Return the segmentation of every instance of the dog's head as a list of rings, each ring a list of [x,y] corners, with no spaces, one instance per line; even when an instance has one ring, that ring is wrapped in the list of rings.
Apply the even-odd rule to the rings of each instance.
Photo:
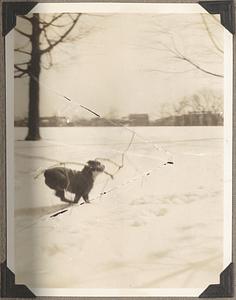
[[[99,173],[103,172],[105,170],[105,166],[102,164],[101,163],[101,162],[94,160],[89,160],[87,163],[88,168],[94,173],[94,172]]]

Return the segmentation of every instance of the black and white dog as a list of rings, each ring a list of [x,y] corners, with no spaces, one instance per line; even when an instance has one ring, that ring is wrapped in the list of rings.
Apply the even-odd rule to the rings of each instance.
[[[96,176],[100,173],[104,172],[105,166],[98,161],[94,160],[89,160],[81,172],[63,167],[58,167],[50,168],[44,171],[45,181],[46,185],[55,191],[55,195],[65,202],[72,202],[65,198],[65,190],[75,194],[74,203],[78,203],[79,199],[83,196],[84,201],[88,203],[89,201],[89,194],[93,186]]]

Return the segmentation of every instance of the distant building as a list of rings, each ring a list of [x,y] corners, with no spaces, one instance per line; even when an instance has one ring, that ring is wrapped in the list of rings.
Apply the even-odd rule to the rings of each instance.
[[[187,114],[171,116],[155,120],[153,123],[154,126],[223,126],[223,115],[218,113],[214,113],[210,111],[202,111],[200,112],[196,111],[192,111],[194,112],[190,112]]]
[[[41,117],[40,120],[40,126],[45,127],[59,127],[68,126],[70,122],[69,121],[66,117],[61,117],[53,116],[51,117]]]
[[[112,126],[117,127],[126,125],[126,123],[123,119],[119,119],[105,118],[98,117],[96,118],[92,118],[89,122],[89,126],[96,126],[100,127],[107,126]]]
[[[110,119],[98,117],[90,119],[77,118],[76,120],[75,117],[72,121],[65,117],[59,117],[55,116],[47,117],[40,117],[40,126],[45,127],[59,127],[86,126],[95,126],[99,127],[110,126],[169,126],[223,126],[223,113],[215,113],[211,111],[195,111],[187,113],[180,115],[173,115],[155,120],[149,120],[149,114],[131,114],[125,117],[119,118],[110,118]],[[28,127],[28,118],[23,119],[19,119],[14,122],[16,127]]]
[[[147,114],[130,114],[129,117],[128,122],[129,120],[129,125],[132,126],[148,126],[149,124],[149,115]]]
[[[71,122],[72,125],[70,126],[76,126],[78,127],[83,126],[85,127],[90,126],[90,120],[89,120],[82,118],[81,119],[79,118],[77,119],[73,119],[73,122]]]
[[[54,116],[50,117],[40,117],[40,122],[39,120],[40,126],[45,127],[56,127],[71,126],[69,119],[68,119],[65,117],[59,117]],[[24,118],[24,119],[17,120],[16,119],[14,123],[15,127],[27,127],[28,125],[28,118]]]
[[[194,126],[222,126],[223,124],[223,115],[222,115],[218,113],[214,113],[210,111],[203,111],[199,112],[197,111],[193,111],[188,114],[189,118],[189,125]]]
[[[90,121],[90,126],[102,126],[100,127],[107,126],[112,126],[107,119],[98,117],[94,118],[93,117]]]

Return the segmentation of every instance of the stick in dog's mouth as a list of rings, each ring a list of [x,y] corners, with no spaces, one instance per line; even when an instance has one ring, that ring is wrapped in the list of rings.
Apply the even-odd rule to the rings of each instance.
[[[105,170],[105,166],[102,164],[101,163],[99,160],[95,159],[95,161],[88,161],[87,163],[89,167],[94,167],[94,166],[93,166],[95,162],[97,165],[95,167],[95,168],[97,172],[100,172],[105,174],[109,176],[113,179],[114,177],[113,175],[106,171]]]
[[[104,169],[103,173],[111,177],[111,179],[114,179],[114,176],[106,171]]]

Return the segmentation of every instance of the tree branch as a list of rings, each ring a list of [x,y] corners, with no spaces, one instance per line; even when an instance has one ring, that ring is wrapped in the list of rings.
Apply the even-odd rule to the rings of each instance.
[[[206,21],[203,14],[201,14],[201,17],[206,30],[211,41],[214,46],[220,53],[224,53],[224,52],[219,46],[216,42],[215,39],[214,39],[212,34]]]
[[[19,17],[30,22],[31,24],[32,22],[32,18],[22,15],[17,16]]]
[[[224,76],[223,75],[211,72],[201,67],[195,63],[190,59],[184,56],[180,56],[175,58],[180,59],[189,63],[199,70],[207,74],[212,75],[216,77],[218,77],[223,78]]]
[[[20,67],[18,66],[20,65],[15,64],[14,66],[16,70],[24,73],[28,72],[28,66],[27,69],[23,69]]]
[[[24,62],[20,63],[16,63],[15,66],[22,66],[27,65],[27,66],[31,63],[29,62]]]
[[[19,64],[15,64],[14,66],[15,70],[15,74],[14,77],[17,78],[21,78],[25,75],[29,75],[28,65],[26,69],[24,69],[21,67],[19,67]]]
[[[47,69],[45,70],[49,70],[53,65],[53,61],[51,53],[51,51],[49,51],[48,53],[47,51],[48,59],[48,65],[41,63],[42,68]]]
[[[51,25],[57,20],[65,14],[62,13],[58,15],[52,18],[53,19],[49,22],[46,22],[42,20],[40,20],[40,23],[44,25],[41,29],[42,30],[44,30]]]
[[[20,73],[22,74],[14,74],[14,78],[23,78],[28,76],[28,74]]]
[[[43,65],[43,68],[48,70],[53,64],[52,58],[51,51],[49,51],[47,52],[49,60],[49,65],[47,66]],[[46,28],[42,28],[42,31],[47,42],[50,48],[52,45],[52,43],[53,41],[49,39],[47,34],[47,30],[44,29]]]
[[[182,60],[187,62],[193,66],[197,69],[207,74],[217,77],[223,78],[224,76],[220,74],[214,73],[203,68],[194,62],[190,59],[183,55],[178,49],[174,39],[172,35],[171,34],[171,38],[173,46],[174,49],[172,49],[166,45],[162,43],[159,44],[164,47],[168,51],[174,55],[174,58]]]
[[[156,69],[148,69],[144,71],[151,72],[156,72],[165,73],[169,74],[167,73],[174,74],[178,74],[191,72],[195,69],[194,68],[187,70],[180,71],[164,70],[159,69],[155,68]]]
[[[21,48],[18,48],[14,49],[14,51],[20,53],[24,54],[31,55],[31,53],[24,50],[19,49]]]
[[[61,25],[52,23],[51,22],[50,26],[60,28],[64,28],[70,25],[71,23],[72,22],[65,24],[59,24]],[[41,25],[45,25],[40,29],[42,30],[47,28],[48,27],[48,23],[45,21],[41,20],[40,23]]]
[[[72,30],[75,26],[78,21],[80,16],[82,15],[80,14],[79,13],[75,19],[73,19],[73,22],[71,26],[66,30],[64,34],[60,36],[60,37],[56,42],[52,43],[46,48],[41,50],[40,53],[43,54],[44,54],[50,51],[56,46],[60,43],[64,41],[64,40]]]
[[[24,49],[30,44],[30,40],[28,40],[25,44],[17,48],[14,49],[16,50],[20,50]]]
[[[24,36],[30,39],[31,39],[31,35],[26,33],[22,31],[17,28],[15,28],[15,31]]]
[[[46,32],[45,28],[42,28],[42,31],[47,42],[49,46],[52,46],[52,41],[50,41],[49,37],[48,39],[47,30]]]

